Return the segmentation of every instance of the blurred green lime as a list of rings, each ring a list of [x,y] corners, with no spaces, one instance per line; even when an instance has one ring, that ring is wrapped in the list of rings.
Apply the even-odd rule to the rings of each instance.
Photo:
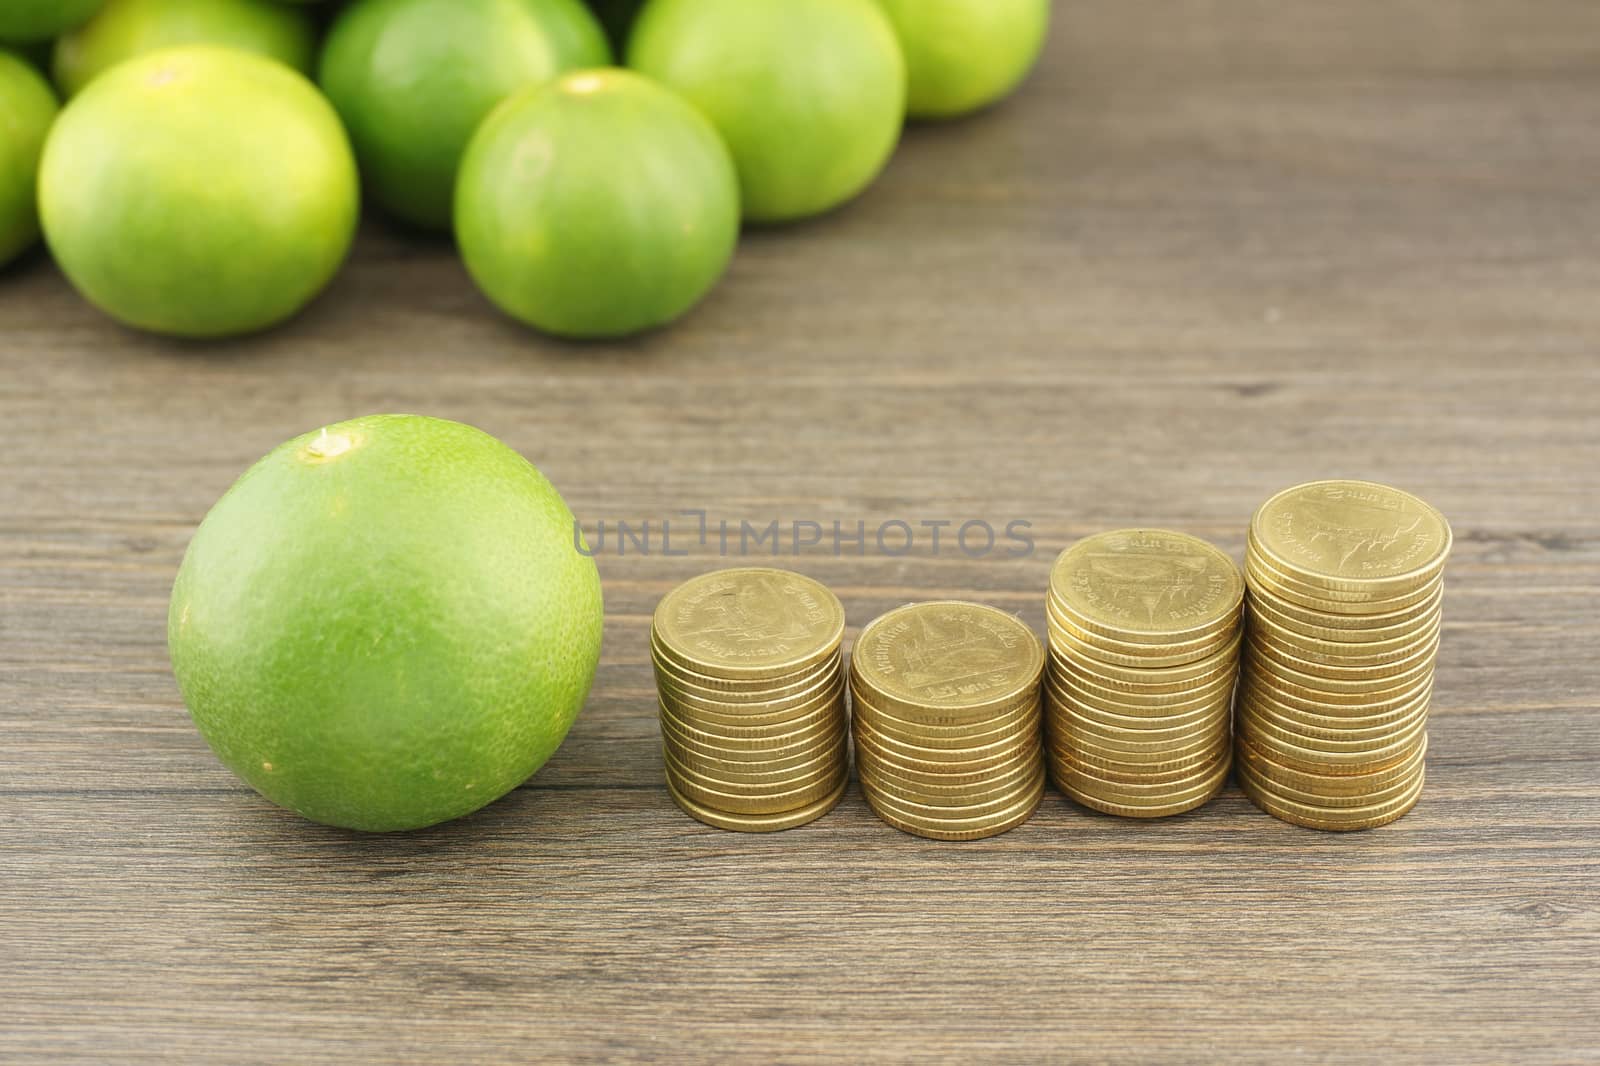
[[[891,23],[873,0],[649,0],[634,27],[628,50],[629,65],[683,94],[710,118],[728,144],[739,172],[745,217],[758,221],[785,221],[817,214],[853,198],[879,174],[897,143],[904,114],[905,67]]]
[[[46,144],[38,182],[44,235],[61,269],[87,299],[127,325],[191,338],[225,336],[266,327],[292,315],[324,287],[349,249],[359,208],[355,163],[335,113],[305,78],[279,63],[228,48],[192,46],[151,53],[120,64],[97,78],[64,109]]]
[[[103,0],[0,0],[0,42],[29,43],[45,41],[58,36],[87,20],[101,4]]]
[[[29,63],[0,48],[0,265],[7,263],[39,237],[36,189],[37,172],[46,137],[57,114],[57,102],[48,84]]]
[[[613,69],[570,73],[551,86],[524,91],[498,107],[476,135],[463,160],[456,204],[456,239],[471,274],[491,300],[514,317],[550,333],[580,338],[621,336],[670,322],[698,302],[725,271],[737,241],[739,221],[738,182],[731,160],[715,129],[683,99],[634,73]]]
[[[879,0],[894,24],[906,58],[908,74],[907,111],[913,118],[945,118],[966,114],[993,103],[1012,92],[1032,68],[1042,49],[1050,19],[1050,0]]]
[[[86,23],[57,40],[54,50],[53,73],[58,86],[69,98],[105,69],[136,55],[183,44],[212,44],[237,48],[275,59],[309,75],[315,58],[316,28],[310,14],[274,0],[110,0]]]
[[[609,64],[611,55],[602,30],[580,0],[358,0],[342,12],[331,29],[320,64],[320,82],[350,131],[365,179],[376,201],[396,215],[423,228],[444,229],[450,226],[455,179],[460,158],[475,129],[496,104],[520,88],[548,83],[565,70]]]
[[[552,484],[516,452],[479,429],[433,418],[391,414],[351,420],[290,440],[250,468],[210,511],[193,537],[173,587],[167,636],[175,676],[195,723],[222,762],[268,799],[321,823],[367,831],[410,830],[462,816],[502,796],[540,768],[562,742],[587,696],[599,657],[603,624],[601,589],[594,561],[576,549],[573,516]]]

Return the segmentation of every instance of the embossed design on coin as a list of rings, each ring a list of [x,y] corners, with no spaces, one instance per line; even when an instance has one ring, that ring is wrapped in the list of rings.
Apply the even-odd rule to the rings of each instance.
[[[776,569],[749,568],[719,571],[684,583],[663,599],[657,609],[654,622],[658,638],[668,652],[716,672],[757,673],[774,677],[787,670],[802,670],[836,647],[843,636],[844,614],[837,600],[824,586],[802,575]]]
[[[1044,662],[1042,647],[1031,631],[1015,618],[997,609],[960,602],[932,602],[905,606],[881,616],[860,634],[854,656],[858,674],[865,683],[895,699],[936,707],[970,707],[1017,696],[1038,684]]]
[[[1357,581],[1392,579],[1425,573],[1442,564],[1450,545],[1450,530],[1440,512],[1410,494],[1374,483],[1355,481],[1324,481],[1298,486],[1276,495],[1260,508],[1252,525],[1252,536],[1271,559],[1314,578]]]
[[[1051,584],[1056,597],[1070,613],[1083,619],[1090,628],[1136,633],[1178,633],[1222,625],[1238,611],[1243,595],[1243,581],[1232,559],[1209,543],[1185,534],[1158,530],[1120,530],[1088,537],[1064,551],[1052,569]]]

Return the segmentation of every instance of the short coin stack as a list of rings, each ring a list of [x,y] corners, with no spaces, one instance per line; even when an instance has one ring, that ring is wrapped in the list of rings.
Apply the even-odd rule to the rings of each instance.
[[[1406,492],[1363,481],[1322,481],[1287,489],[1265,503],[1251,521],[1246,565],[1248,630],[1239,708],[1239,778],[1244,791],[1258,807],[1288,822],[1325,830],[1360,830],[1395,820],[1413,807],[1423,787],[1427,716],[1441,625],[1442,574],[1451,543],[1450,527],[1439,512]]]
[[[1157,530],[1122,530],[1091,536],[1064,550],[1052,569],[1047,607],[1050,653],[1047,682],[1049,753],[1052,775],[1062,792],[1087,807],[1117,816],[1152,818],[1182,813],[1206,803],[1224,787],[1231,763],[1232,702],[1237,679],[1244,584],[1234,560],[1214,546],[1186,534]]]
[[[758,832],[794,828],[827,813],[842,796],[848,781],[848,729],[840,648],[846,620],[840,603],[823,585],[801,575],[768,567],[718,571],[689,580],[663,598],[654,615],[651,637],[667,782],[672,797],[685,812],[707,824],[731,830]]]
[[[910,834],[941,840],[973,840],[996,835],[1028,821],[1041,799],[1045,780],[1040,734],[1040,681],[1045,653],[1031,630],[1011,615],[990,607],[960,602],[931,602],[905,606],[886,613],[868,625],[856,640],[851,659],[853,722],[858,771],[865,799],[883,821]]]

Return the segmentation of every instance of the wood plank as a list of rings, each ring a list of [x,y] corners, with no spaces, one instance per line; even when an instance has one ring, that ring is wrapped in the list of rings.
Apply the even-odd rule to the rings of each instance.
[[[41,254],[0,274],[0,872],[0,1058],[19,1061],[784,1060],[928,1059],[1566,1061],[1600,1059],[1600,659],[1600,301],[1600,9],[1586,0],[1078,0],[1062,5],[1047,61],[1017,99],[972,122],[912,129],[885,178],[856,204],[814,224],[748,233],[727,283],[680,326],[622,345],[562,345],[507,324],[475,293],[449,248],[367,224],[352,263],[307,314],[274,333],[224,345],[179,345],[119,330],[81,303]],[[1187,528],[1241,555],[1247,516],[1274,489],[1315,476],[1363,475],[1413,488],[1451,516],[1456,532],[1424,802],[1396,826],[1343,838],[1298,830],[1257,813],[1235,788],[1197,814],[1149,826],[1089,814],[1052,793],[1032,823],[996,840],[954,847],[907,838],[876,821],[855,791],[822,822],[772,838],[726,835],[681,817],[663,790],[644,635],[655,600],[681,578],[721,563],[713,546],[682,557],[604,553],[607,643],[591,703],[551,765],[505,800],[459,823],[401,837],[364,838],[307,824],[256,797],[219,766],[188,722],[165,662],[169,584],[195,523],[245,466],[281,440],[322,423],[388,409],[459,417],[499,435],[541,465],[587,523],[660,521],[687,507],[733,522],[1029,521],[1037,552],[1019,559],[816,553],[791,561],[836,589],[853,625],[908,599],[961,595],[1005,606],[1042,632],[1044,582],[1054,552],[1088,531],[1136,523]]]

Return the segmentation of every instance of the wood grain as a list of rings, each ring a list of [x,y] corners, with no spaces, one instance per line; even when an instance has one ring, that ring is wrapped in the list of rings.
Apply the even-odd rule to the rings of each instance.
[[[972,122],[912,129],[887,176],[858,203],[815,224],[749,234],[727,283],[681,326],[623,346],[569,346],[536,338],[492,314],[448,249],[371,226],[329,294],[284,330],[225,346],[177,345],[119,330],[81,303],[41,255],[0,277],[0,944],[0,1059],[73,1061],[940,1060],[1546,1062],[1600,1059],[1600,607],[1600,196],[1600,8],[1586,0],[1077,0],[1062,5],[1047,62],[1017,99]],[[1117,524],[1171,524],[1241,552],[1247,515],[1276,488],[1316,476],[1368,476],[1414,489],[1448,513],[1456,528],[1425,800],[1398,825],[1348,838],[1302,831],[1260,815],[1234,790],[1195,815],[1148,826],[1088,814],[1053,794],[1027,827],[974,846],[918,842],[877,823],[854,792],[824,821],[767,839],[719,833],[678,815],[662,787],[644,634],[656,598],[716,557],[602,556],[608,611],[605,656],[590,705],[553,763],[503,802],[457,824],[403,837],[361,838],[302,823],[237,784],[191,729],[166,666],[163,616],[171,580],[193,525],[246,465],[290,434],[356,414],[416,410],[480,424],[535,459],[588,522],[657,520],[688,507],[734,521],[1029,520],[1039,551],[1026,560],[814,555],[797,563],[838,591],[854,625],[914,597],[968,596],[1007,606],[1039,629],[1049,559],[1075,536]]]

